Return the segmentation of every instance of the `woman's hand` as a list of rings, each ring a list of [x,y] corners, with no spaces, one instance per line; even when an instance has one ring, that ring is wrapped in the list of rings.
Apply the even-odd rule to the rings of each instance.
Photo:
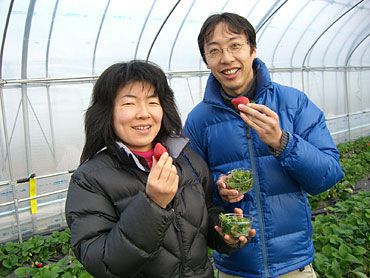
[[[215,230],[222,236],[225,242],[229,245],[236,245],[240,247],[244,246],[245,245],[256,235],[256,230],[254,229],[250,229],[249,231],[249,235],[245,236],[243,235],[238,238],[234,238],[227,234],[222,233],[222,231],[221,227],[217,226],[215,226]],[[239,215],[243,215],[243,213],[242,209],[238,208],[234,208],[234,213]]]
[[[171,202],[175,195],[177,191],[179,182],[179,177],[177,174],[177,169],[173,164],[173,160],[166,151],[157,162],[154,158],[153,161],[153,165],[149,174],[146,187],[146,194],[150,199],[164,209]]]

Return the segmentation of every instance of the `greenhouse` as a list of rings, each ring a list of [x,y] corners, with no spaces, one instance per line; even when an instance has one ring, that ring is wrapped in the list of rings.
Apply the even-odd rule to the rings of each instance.
[[[370,1],[366,0],[212,0],[136,0],[1,0],[0,5],[0,30],[1,34],[0,67],[0,244],[11,242],[21,243],[36,235],[48,235],[55,231],[62,231],[66,228],[65,203],[71,176],[79,166],[81,153],[85,142],[84,122],[86,110],[89,106],[93,87],[102,72],[112,64],[133,60],[152,61],[163,70],[174,95],[183,125],[190,112],[203,98],[210,70],[203,60],[198,47],[198,34],[204,21],[212,14],[227,12],[236,13],[248,19],[256,31],[257,57],[265,63],[273,81],[302,91],[324,113],[327,127],[336,145],[351,146],[361,151],[362,158],[353,162],[357,176],[350,174],[340,161],[346,176],[354,179],[339,182],[337,186],[344,188],[342,193],[327,194],[327,198],[344,201],[351,194],[366,192],[370,168]],[[342,277],[369,277],[369,269],[363,271],[357,258],[365,256],[362,248],[370,254],[368,237],[351,260],[351,274]],[[312,210],[325,210],[325,206],[334,202],[311,199]],[[367,234],[369,232],[369,195],[365,194],[360,201],[367,212]],[[365,181],[363,188],[358,189],[358,181]],[[332,273],[326,277],[340,277]],[[361,146],[354,144],[364,139]],[[315,241],[315,251],[320,248]],[[0,259],[5,254],[0,250]],[[346,149],[338,147],[341,153]]]

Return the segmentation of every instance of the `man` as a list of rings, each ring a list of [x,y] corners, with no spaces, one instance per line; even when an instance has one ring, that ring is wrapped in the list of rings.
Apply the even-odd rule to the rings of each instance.
[[[318,194],[330,188],[343,177],[337,149],[327,128],[322,111],[311,102],[305,94],[295,89],[272,82],[267,68],[263,62],[256,57],[256,37],[254,27],[244,18],[236,14],[224,13],[212,15],[204,22],[198,37],[198,45],[204,61],[211,72],[207,84],[203,100],[189,114],[185,124],[185,134],[190,138],[192,146],[207,162],[218,185],[215,196],[215,201],[222,203],[229,212],[235,207],[241,207],[245,213],[250,214],[254,217],[253,227],[257,230],[256,236],[241,250],[229,255],[214,252],[214,260],[220,277],[276,277],[282,275],[289,277],[316,277],[311,264],[314,258],[314,249],[312,241],[311,211],[306,194]],[[228,189],[225,183],[225,175],[235,168],[246,168],[252,171],[254,178],[253,189],[243,195],[235,190]],[[239,105],[237,110],[230,101],[241,95],[248,97],[253,103]]]

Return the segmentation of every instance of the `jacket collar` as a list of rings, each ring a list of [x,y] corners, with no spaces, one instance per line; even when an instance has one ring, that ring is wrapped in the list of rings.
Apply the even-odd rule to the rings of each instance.
[[[147,169],[140,161],[137,156],[133,154],[131,150],[124,144],[120,141],[116,141],[117,146],[118,146],[120,151],[123,152],[128,156],[126,157],[131,157],[135,163],[138,168],[143,171],[146,171]]]
[[[189,142],[189,139],[184,137],[168,137],[163,143],[172,158],[175,159],[179,156]],[[137,156],[133,154],[131,150],[122,142],[120,141],[116,141],[115,144],[117,148],[118,154],[119,159],[123,162],[123,161],[127,160],[127,158],[134,162],[137,167],[141,170],[144,171],[148,171],[147,166],[140,161]]]

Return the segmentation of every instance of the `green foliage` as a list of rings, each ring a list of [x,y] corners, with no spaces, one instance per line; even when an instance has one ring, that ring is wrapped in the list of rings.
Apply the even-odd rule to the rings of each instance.
[[[237,215],[232,213],[228,213],[224,214],[222,212],[219,216],[220,219],[222,232],[231,236],[235,238],[237,238],[243,235],[247,236],[249,233],[250,228],[252,224],[252,219],[249,219],[245,216]]]
[[[46,237],[39,235],[34,236],[22,243],[8,242],[0,246],[0,278],[8,275],[18,267],[26,265],[33,267],[39,262],[45,262],[54,259],[58,259],[68,254],[70,247],[70,233],[68,229],[61,232],[54,232],[50,235]]]
[[[329,201],[334,201],[345,200],[348,196],[352,194],[356,184],[359,181],[370,173],[370,137],[364,137],[357,140],[340,144],[337,146],[340,153],[340,162],[345,175],[345,177],[332,188],[316,196],[309,196],[309,201],[312,209],[314,210],[320,207],[326,206]]]
[[[235,169],[233,170],[232,170],[229,176],[226,180],[228,187],[235,189],[242,193],[244,193],[248,191],[252,188],[253,184],[253,178],[252,174],[250,170],[240,169]]]
[[[316,255],[314,262],[315,271],[322,277],[369,277],[370,273],[370,257],[369,253],[370,247],[370,192],[363,191],[353,195],[349,199],[336,203],[335,207],[330,207],[326,210],[330,213],[326,215],[318,215],[313,222],[313,238]]]
[[[22,267],[15,270],[14,274],[18,277],[28,277],[49,278],[57,277],[66,278],[71,278],[75,277],[86,278],[91,278],[92,276],[86,271],[78,260],[74,256],[68,255],[60,260],[56,263],[46,265],[40,268],[30,267]]]

